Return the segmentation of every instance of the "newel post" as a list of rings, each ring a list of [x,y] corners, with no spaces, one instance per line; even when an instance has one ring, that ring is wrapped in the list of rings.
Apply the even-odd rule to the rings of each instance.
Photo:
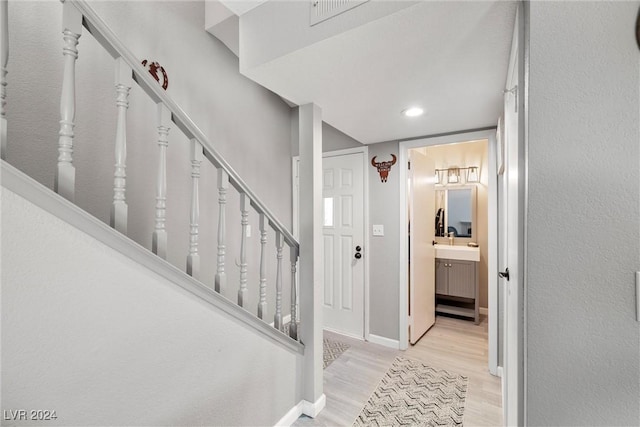
[[[323,273],[322,200],[322,125],[321,110],[316,104],[307,104],[299,107],[299,142],[300,164],[299,186],[300,190],[299,229],[300,240],[299,267],[299,308],[300,320],[299,339],[305,346],[303,366],[303,399],[312,404],[313,411],[305,415],[315,417],[324,406],[322,355],[323,351],[322,328],[322,311],[321,300],[323,288]]]
[[[63,48],[64,64],[63,78],[60,108],[60,126],[58,146],[58,159],[54,185],[54,189],[57,193],[71,201],[74,201],[75,187],[75,168],[73,164],[73,146],[74,136],[76,99],[75,90],[75,68],[78,55],[77,47],[82,28],[82,15],[72,2],[64,2],[63,7],[63,24],[62,28],[64,44]]]

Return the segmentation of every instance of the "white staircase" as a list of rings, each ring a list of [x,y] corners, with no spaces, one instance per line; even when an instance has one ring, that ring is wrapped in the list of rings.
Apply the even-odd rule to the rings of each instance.
[[[11,88],[7,77],[9,12],[7,0],[0,0],[0,21],[2,25],[0,87],[2,91],[1,141],[2,153],[2,202],[8,204],[3,211],[3,227],[28,227],[29,218],[45,218],[51,224],[65,223],[64,228],[73,227],[69,239],[42,237],[42,246],[51,252],[81,240],[86,253],[93,253],[93,246],[110,248],[99,276],[126,283],[128,276],[112,271],[120,253],[135,263],[146,278],[158,275],[158,283],[171,284],[182,297],[185,292],[214,309],[215,316],[224,318],[228,328],[249,330],[253,340],[267,340],[271,345],[249,343],[246,348],[220,348],[226,354],[236,352],[236,357],[222,357],[218,364],[216,352],[210,353],[209,372],[224,373],[227,368],[236,375],[231,383],[208,387],[201,382],[216,382],[216,378],[185,379],[184,385],[171,373],[172,380],[161,386],[202,388],[208,398],[237,403],[246,389],[260,388],[263,394],[247,393],[257,399],[282,392],[278,388],[288,383],[294,389],[286,391],[288,406],[277,398],[271,413],[252,417],[240,408],[226,410],[218,403],[212,405],[225,413],[217,417],[209,411],[201,411],[205,419],[197,421],[187,415],[189,402],[181,406],[185,418],[172,418],[165,411],[153,418],[154,423],[179,424],[247,424],[252,420],[278,420],[289,411],[288,417],[296,416],[308,406],[312,415],[319,410],[318,401],[304,404],[305,377],[318,379],[317,327],[306,327],[313,351],[306,351],[297,327],[315,321],[313,309],[301,312],[298,304],[299,294],[313,291],[313,284],[297,289],[299,243],[219,153],[209,139],[171,98],[89,5],[84,0],[65,0],[61,6],[63,17],[63,71],[57,165],[53,192],[5,162],[12,144],[27,141],[8,141],[6,107],[7,87]],[[109,227],[74,204],[77,188],[74,160],[74,132],[76,116],[76,67],[79,51],[79,40],[84,32],[89,33],[113,59],[115,76],[116,136],[114,146],[113,194]],[[125,236],[130,233],[127,191],[127,115],[130,93],[137,84],[156,106],[157,164],[148,165],[155,175],[155,198],[151,252]],[[44,402],[48,399],[59,405],[57,424],[89,424],[91,411],[100,411],[102,405],[116,405],[110,397],[115,389],[98,385],[101,402],[91,397],[91,391],[81,401],[87,406],[81,411],[75,410],[63,393],[77,393],[78,389],[65,387],[60,390],[46,385],[33,394],[3,390],[2,410],[33,405],[34,399]],[[174,131],[180,132],[189,141],[190,203],[189,207],[173,208],[167,196],[167,158]],[[3,271],[3,289],[12,289],[9,295],[18,299],[34,294],[21,283],[48,277],[78,276],[58,269],[54,260],[47,264],[33,259],[33,271],[15,272],[9,264]],[[166,224],[168,212],[187,212],[189,219],[188,246],[183,269],[166,261],[170,242],[177,236],[169,236]],[[217,223],[207,228],[218,230],[215,239],[217,247],[215,259],[202,259],[200,248],[202,224],[210,219],[200,215],[201,198],[217,198]],[[61,366],[46,363],[34,367],[18,363],[19,355],[2,343],[8,356],[3,382],[18,387],[18,377],[25,374],[23,370],[48,368],[54,371],[50,379],[54,383],[62,378]],[[34,245],[38,241],[35,235],[25,235],[20,243],[13,232],[3,237],[3,261],[24,258],[21,254],[4,255],[16,245]],[[201,193],[201,168],[204,161],[217,169],[216,194]],[[252,260],[248,240],[250,214],[259,218],[259,256]],[[238,254],[229,254],[228,220],[239,222],[241,231]],[[140,422],[131,407],[126,407],[129,415],[110,419],[105,414],[96,424],[135,424]],[[73,338],[61,340],[60,347],[54,353],[60,357],[71,354],[77,342]],[[18,324],[3,317],[3,330],[10,339],[22,334]],[[248,264],[259,265],[259,282],[254,286],[248,283]],[[98,369],[87,354],[77,354],[79,367],[89,370]],[[231,210],[227,202],[231,190],[240,201],[240,211]],[[203,277],[203,263],[215,264],[215,278]],[[196,345],[193,351],[200,359],[213,348],[209,345]],[[127,339],[144,339],[144,331],[135,324]],[[273,358],[274,373],[253,373],[254,366],[269,369],[269,358]],[[239,268],[239,283],[228,281],[229,268]],[[229,334],[216,332],[225,346],[235,345]],[[148,393],[149,384],[137,384],[130,393]],[[86,387],[92,375],[70,376]],[[107,345],[119,348],[125,343],[112,336]],[[99,294],[113,292],[104,281],[100,281]],[[249,306],[250,293],[257,287],[257,304]],[[60,310],[75,311],[74,306],[60,300]],[[148,370],[147,375],[166,375],[160,367]],[[161,351],[159,343],[150,339],[149,351]],[[82,333],[88,334],[96,322],[91,317]],[[102,349],[104,344],[87,337],[87,343]],[[24,359],[38,365],[41,359],[32,354]],[[36,325],[47,324],[47,316],[32,320]],[[94,313],[98,317],[111,315],[102,307]],[[149,314],[162,320],[162,313],[152,309]],[[238,297],[231,300],[226,297],[235,288]],[[274,308],[269,307],[270,294],[275,294]],[[23,224],[18,207],[26,209]],[[74,282],[69,292],[80,292]],[[227,393],[232,397],[215,396],[215,393]],[[131,298],[140,297],[133,288]],[[122,316],[133,323],[136,317]],[[152,401],[150,407],[162,407]],[[34,378],[28,385],[36,387]],[[118,371],[113,378],[122,378]],[[282,258],[289,260],[286,268]]]

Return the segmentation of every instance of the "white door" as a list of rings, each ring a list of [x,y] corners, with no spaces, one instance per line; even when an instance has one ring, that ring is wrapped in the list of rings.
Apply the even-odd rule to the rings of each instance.
[[[504,420],[506,425],[523,425],[524,419],[523,315],[523,303],[524,299],[523,278],[524,259],[523,255],[524,225],[524,144],[523,119],[524,103],[522,102],[524,73],[521,44],[523,37],[522,10],[520,6],[517,15],[510,64],[506,85],[505,104],[505,161],[506,195],[505,199],[506,241],[506,262],[500,269],[505,292],[505,342],[503,390],[504,402]]]
[[[435,322],[435,250],[433,243],[435,236],[434,220],[435,216],[435,192],[434,183],[435,168],[433,160],[415,150],[410,150],[410,168],[409,172],[410,182],[409,194],[410,206],[409,230],[410,238],[409,249],[410,253],[409,260],[409,305],[410,343],[415,344]]]
[[[364,153],[355,153],[344,155],[323,157],[323,187],[324,209],[323,225],[324,255],[324,287],[323,304],[324,328],[344,334],[364,339],[364,258],[367,254],[364,245]]]

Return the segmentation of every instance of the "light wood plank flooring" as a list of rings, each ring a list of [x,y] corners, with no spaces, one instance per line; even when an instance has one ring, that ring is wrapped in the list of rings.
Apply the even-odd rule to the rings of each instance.
[[[405,351],[399,351],[325,331],[325,336],[348,344],[352,346],[324,371],[324,392],[327,398],[326,408],[314,419],[303,416],[293,425],[300,426],[351,426],[379,382],[397,355],[419,360],[432,367],[467,376],[469,380],[465,405],[464,426],[502,426],[501,391],[501,379],[490,375],[488,371],[487,317],[483,315],[479,326],[470,321],[442,316],[437,316],[435,324],[419,342]]]

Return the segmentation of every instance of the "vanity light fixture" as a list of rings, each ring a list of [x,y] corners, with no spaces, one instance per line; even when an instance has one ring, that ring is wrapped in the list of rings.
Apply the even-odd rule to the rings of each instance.
[[[453,167],[445,169],[435,169],[435,183],[439,185],[456,184],[461,184],[461,178],[460,171],[466,171],[464,176],[467,183],[480,183],[480,174],[479,167],[475,166],[468,167]],[[446,182],[444,181],[446,176]]]
[[[448,171],[447,183],[454,184],[455,184],[460,182],[460,177],[459,168],[449,168]]]
[[[423,108],[417,107],[411,107],[406,109],[401,112],[404,116],[409,117],[416,117],[421,116],[424,112]]]
[[[440,185],[441,185],[445,184],[444,179],[444,174],[445,170],[440,170],[436,169],[435,174],[435,184]]]
[[[471,183],[475,183],[479,182],[479,178],[478,167],[474,166],[470,166],[472,167],[467,168],[467,171],[466,182]]]

